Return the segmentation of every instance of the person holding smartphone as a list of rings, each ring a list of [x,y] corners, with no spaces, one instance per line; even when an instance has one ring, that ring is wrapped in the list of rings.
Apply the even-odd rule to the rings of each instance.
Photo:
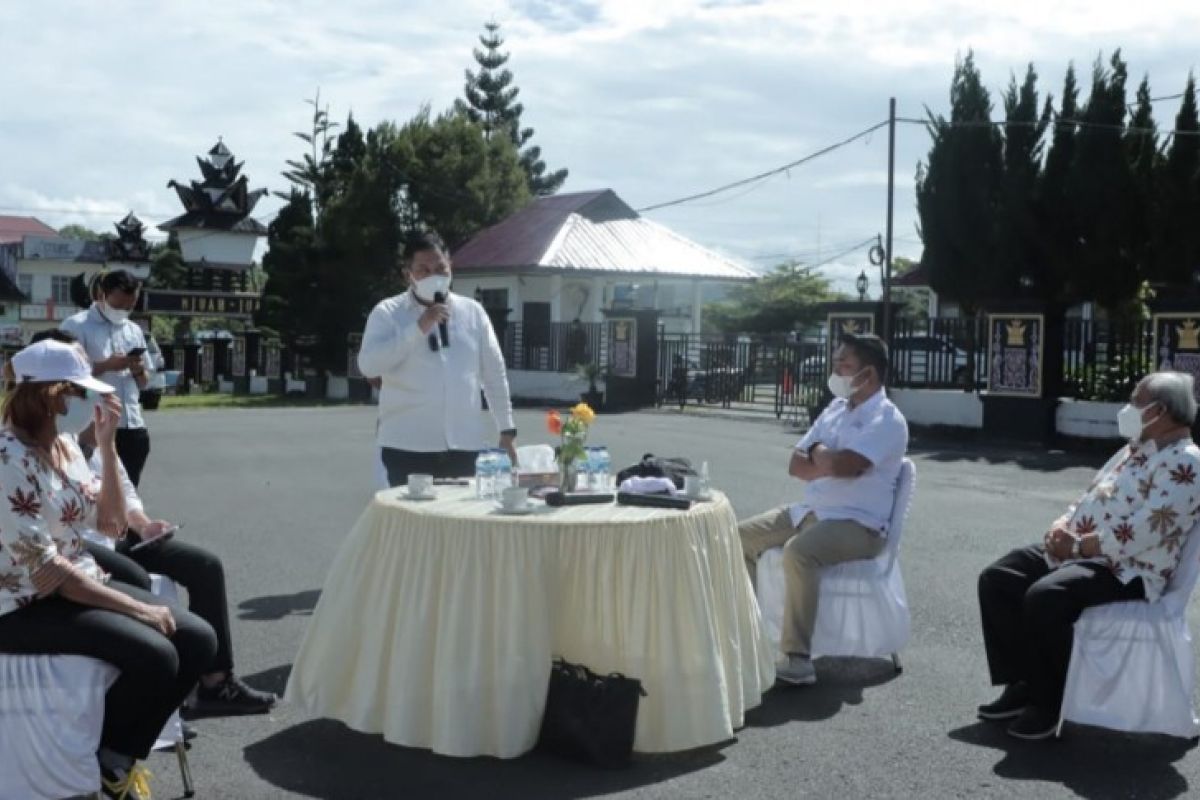
[[[150,438],[143,416],[139,395],[149,382],[155,366],[146,351],[147,345],[142,329],[128,318],[137,305],[140,286],[137,280],[126,270],[115,270],[103,274],[98,283],[99,297],[85,313],[73,315],[62,323],[62,329],[76,336],[92,363],[95,377],[114,387],[122,406],[120,425],[117,434],[118,453],[133,485],[138,485],[150,451]]]
[[[105,696],[104,724],[98,757],[105,796],[141,800],[147,779],[137,760],[146,758],[168,718],[190,692],[218,647],[212,628],[199,617],[140,588],[110,579],[85,548],[83,532],[88,529],[117,533],[125,514],[115,439],[120,410],[112,388],[95,379],[80,348],[55,341],[40,341],[16,353],[6,366],[6,388],[0,433],[0,483],[6,500],[0,503],[0,632],[0,652],[15,654],[67,654],[93,657],[117,667],[119,675]],[[101,471],[93,472],[67,428],[82,413],[91,417]]]
[[[219,557],[206,549],[173,537],[178,526],[164,520],[151,518],[123,466],[117,463],[117,474],[124,499],[124,523],[115,529],[120,535],[115,539],[93,527],[84,531],[87,551],[101,568],[122,583],[150,591],[150,572],[164,575],[187,588],[189,610],[212,627],[217,639],[216,653],[200,677],[195,702],[188,710],[196,716],[224,716],[265,713],[278,701],[275,694],[256,690],[235,676],[224,567]],[[89,456],[89,465],[95,474],[101,474],[102,465],[90,414],[97,399],[93,398],[60,418],[59,433],[75,435],[82,451]],[[47,339],[78,348],[75,337],[59,329],[34,334],[34,343]]]

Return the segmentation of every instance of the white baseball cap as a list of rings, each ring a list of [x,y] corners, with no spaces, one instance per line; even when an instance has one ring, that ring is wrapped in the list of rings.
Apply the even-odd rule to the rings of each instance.
[[[104,394],[113,393],[113,387],[93,377],[90,363],[80,346],[47,339],[24,348],[12,357],[11,364],[18,383],[29,382],[70,382],[83,388]]]

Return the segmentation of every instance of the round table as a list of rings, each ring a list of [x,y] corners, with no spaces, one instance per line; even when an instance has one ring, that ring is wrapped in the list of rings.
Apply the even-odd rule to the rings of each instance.
[[[455,756],[516,757],[536,745],[553,657],[560,657],[601,673],[618,672],[640,679],[647,694],[640,703],[634,747],[639,752],[677,751],[729,740],[774,680],[774,657],[744,565],[733,509],[721,493],[687,511],[605,504],[552,508],[539,504],[526,516],[504,516],[493,501],[475,499],[473,488],[438,486],[434,501],[408,501],[403,488],[379,491],[360,518],[335,558],[292,670],[286,696],[313,715],[334,718],[361,732],[380,733],[390,742]]]

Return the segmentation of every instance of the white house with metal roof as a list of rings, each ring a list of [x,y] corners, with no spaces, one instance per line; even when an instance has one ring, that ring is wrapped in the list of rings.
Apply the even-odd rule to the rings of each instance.
[[[531,326],[550,323],[602,323],[605,310],[644,308],[659,309],[662,328],[671,333],[700,333],[704,303],[722,296],[730,286],[756,280],[759,274],[733,260],[700,245],[651,220],[642,217],[609,189],[541,197],[505,220],[477,234],[453,253],[456,292],[477,298],[495,319]]]

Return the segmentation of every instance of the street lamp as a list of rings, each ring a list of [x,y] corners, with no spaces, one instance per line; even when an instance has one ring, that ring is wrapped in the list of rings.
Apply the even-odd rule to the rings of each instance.
[[[856,280],[856,287],[859,294],[859,298],[860,302],[864,302],[869,284],[867,275],[863,269]]]

